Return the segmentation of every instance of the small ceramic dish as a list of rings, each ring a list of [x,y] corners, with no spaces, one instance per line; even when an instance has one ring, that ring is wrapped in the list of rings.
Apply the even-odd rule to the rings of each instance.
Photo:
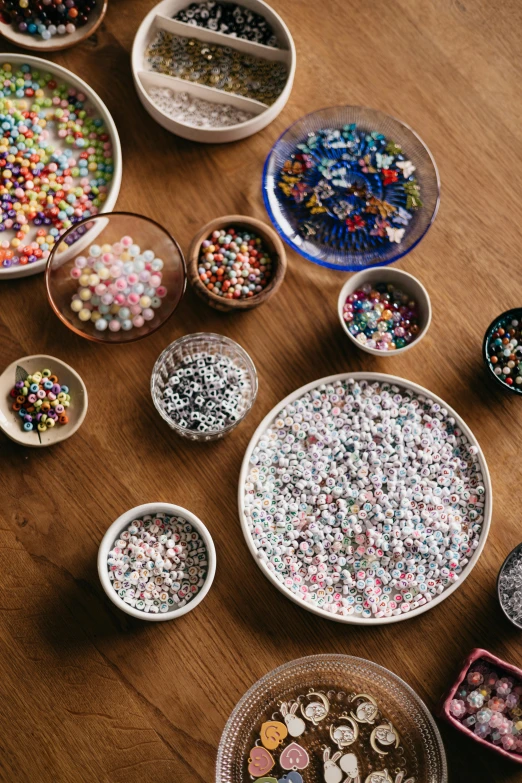
[[[178,435],[194,441],[207,441],[220,439],[240,424],[251,410],[257,396],[258,384],[256,368],[248,353],[236,342],[220,334],[208,333],[195,333],[178,339],[166,348],[158,358],[154,366],[151,378],[151,393],[154,404],[159,414]],[[182,427],[170,417],[165,408],[163,393],[173,372],[179,368],[185,358],[202,351],[211,354],[229,357],[238,368],[245,371],[246,381],[241,394],[241,402],[238,408],[239,417],[236,421],[221,429],[202,432]]]
[[[450,689],[442,699],[438,711],[440,715],[459,731],[482,745],[518,764],[522,764],[522,754],[514,753],[506,750],[501,746],[496,745],[489,741],[478,736],[450,713],[450,705],[460,685],[465,679],[468,671],[477,660],[482,659],[488,663],[493,664],[496,669],[502,671],[509,676],[514,676],[518,682],[522,681],[522,670],[515,666],[501,659],[484,649],[474,648],[465,660],[458,675]]]
[[[144,338],[159,329],[172,315],[183,295],[186,285],[186,273],[184,257],[177,242],[166,229],[152,219],[132,213],[116,212],[100,214],[84,220],[71,227],[54,247],[47,263],[45,278],[48,300],[55,314],[74,333],[91,341],[102,343],[117,344],[132,342]],[[143,252],[150,249],[163,263],[161,284],[167,291],[151,320],[147,320],[140,326],[133,326],[127,332],[121,325],[118,331],[112,331],[110,325],[103,331],[98,330],[92,320],[82,321],[77,313],[71,309],[72,298],[79,290],[79,279],[71,277],[78,256],[89,253],[89,247],[95,243],[99,246],[118,242],[124,237],[131,237]],[[90,286],[93,297],[97,286]],[[111,276],[105,283],[115,282]],[[116,320],[116,316],[108,315],[106,317]],[[104,265],[110,270],[110,261]],[[129,310],[130,306],[125,300],[124,304]],[[128,294],[116,294],[125,298]],[[94,258],[92,264],[99,262]]]
[[[197,295],[210,306],[220,311],[227,312],[252,309],[268,301],[279,289],[285,276],[287,265],[286,254],[283,242],[272,228],[262,221],[250,217],[238,215],[229,215],[214,219],[202,227],[194,237],[190,245],[187,264],[189,281]],[[249,230],[260,236],[272,259],[273,266],[272,277],[266,288],[257,294],[249,298],[239,299],[227,299],[212,292],[201,281],[198,269],[200,265],[199,260],[202,243],[210,237],[213,231],[232,227]]]
[[[108,5],[108,0],[97,0],[96,6],[90,14],[86,24],[76,29],[74,33],[63,35],[56,35],[47,40],[42,39],[40,35],[33,35],[16,30],[11,23],[4,21],[0,16],[0,33],[2,37],[21,48],[37,52],[47,52],[60,51],[74,46],[82,42],[95,33],[105,17]]]
[[[53,445],[69,438],[79,429],[86,415],[88,406],[88,396],[86,386],[76,371],[66,363],[55,357],[44,355],[32,355],[21,358],[9,365],[0,376],[0,429],[12,440],[24,446],[37,448]],[[59,425],[40,433],[35,429],[28,432],[23,429],[19,415],[12,408],[13,398],[9,395],[17,380],[21,380],[23,371],[29,375],[47,368],[58,376],[60,385],[66,384],[69,388],[71,397],[70,406],[67,410],[69,421],[66,425]]]
[[[214,579],[216,567],[216,552],[212,537],[203,522],[191,512],[184,508],[173,504],[161,502],[154,502],[140,505],[125,512],[109,527],[101,542],[98,553],[98,573],[103,588],[109,599],[122,611],[141,620],[156,622],[176,619],[195,609],[203,600],[209,592]],[[121,532],[127,528],[133,520],[151,514],[163,513],[184,518],[200,535],[206,548],[208,565],[204,584],[194,598],[181,608],[174,608],[164,613],[150,614],[135,608],[120,598],[111,583],[107,562],[109,553]]]
[[[64,83],[82,92],[86,98],[86,110],[93,113],[102,120],[112,143],[114,166],[113,175],[108,187],[107,197],[100,208],[100,212],[110,212],[114,209],[120,190],[122,174],[122,160],[121,147],[118,132],[112,116],[106,106],[94,90],[77,75],[53,62],[27,54],[17,53],[9,53],[4,55],[3,62],[11,64],[16,71],[26,64],[44,73],[50,73],[56,80],[60,84]],[[0,281],[11,278],[18,278],[30,276],[44,271],[47,260],[42,258],[32,263],[8,267],[0,266]],[[56,147],[58,138],[51,133],[51,141]],[[3,233],[4,238],[8,235]]]
[[[426,334],[431,323],[432,311],[430,298],[426,289],[416,277],[404,271],[390,267],[379,267],[359,272],[349,278],[341,289],[338,301],[338,313],[341,324],[349,339],[360,349],[371,354],[385,357],[402,354],[418,344]],[[370,347],[358,341],[354,335],[348,330],[348,325],[343,316],[344,305],[349,295],[362,287],[366,282],[375,285],[379,283],[392,283],[394,287],[403,291],[416,301],[419,315],[419,332],[411,342],[403,347],[392,350],[381,350]]]
[[[500,606],[505,616],[514,626],[520,630],[522,630],[522,623],[516,621],[511,617],[506,608],[502,599],[502,595],[500,585],[500,579],[506,567],[515,556],[522,554],[522,543],[514,548],[508,555],[501,566],[497,579],[497,593]]]
[[[522,395],[522,384],[517,385],[516,382],[510,385],[504,380],[505,375],[497,375],[495,372],[495,367],[491,360],[490,353],[490,345],[493,334],[499,327],[504,326],[513,319],[522,324],[522,308],[513,308],[498,315],[490,324],[485,332],[482,349],[483,360],[489,374],[494,380],[496,384],[506,391],[518,395]],[[522,362],[522,356],[519,354],[518,363]]]

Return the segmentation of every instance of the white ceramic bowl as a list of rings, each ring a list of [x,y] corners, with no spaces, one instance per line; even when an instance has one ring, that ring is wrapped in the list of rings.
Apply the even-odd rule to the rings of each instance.
[[[110,212],[114,209],[120,190],[122,174],[122,158],[120,141],[116,126],[109,111],[97,94],[87,83],[70,71],[50,61],[26,54],[5,53],[0,55],[0,62],[21,65],[26,64],[52,74],[60,81],[68,84],[83,92],[91,105],[95,108],[96,112],[104,122],[111,139],[113,147],[114,168],[113,177],[108,187],[107,198],[100,210],[102,212]],[[46,259],[41,259],[33,263],[22,266],[13,266],[9,268],[0,268],[0,281],[11,278],[18,278],[30,276],[44,271],[47,261]],[[77,253],[78,248],[73,245],[71,249],[71,254]]]
[[[418,344],[427,332],[431,322],[432,312],[430,297],[426,289],[418,279],[409,273],[393,267],[376,267],[359,272],[351,276],[345,283],[340,292],[338,300],[338,313],[341,324],[349,339],[360,349],[368,353],[383,357],[399,355],[409,350]],[[349,295],[366,283],[376,284],[381,283],[391,283],[408,294],[417,302],[419,315],[419,332],[414,340],[404,347],[389,351],[385,351],[366,346],[358,341],[350,332],[347,324],[343,317],[343,307]]]
[[[79,28],[73,33],[62,36],[56,35],[48,40],[44,40],[39,36],[30,35],[16,30],[12,25],[0,21],[0,34],[7,40],[15,44],[23,49],[45,53],[53,51],[60,51],[76,45],[95,33],[102,21],[107,10],[108,0],[98,0],[97,5],[89,17],[88,23]]]
[[[142,620],[155,622],[176,619],[191,611],[199,605],[208,593],[214,579],[216,567],[216,553],[212,538],[207,528],[199,518],[185,508],[168,503],[160,502],[153,502],[140,505],[125,512],[109,527],[100,544],[98,555],[98,573],[103,589],[111,601],[125,613]],[[127,604],[120,598],[112,586],[107,563],[108,555],[120,533],[129,526],[132,521],[146,514],[165,513],[169,515],[183,517],[200,535],[207,550],[208,558],[208,566],[204,585],[193,599],[180,609],[172,609],[164,613],[152,614],[146,613]]]
[[[76,371],[67,364],[55,357],[44,355],[32,355],[21,358],[9,365],[0,376],[0,429],[12,440],[24,446],[37,448],[53,445],[69,438],[79,429],[86,415],[88,406],[88,398],[86,386]],[[15,384],[17,367],[21,367],[29,374],[48,368],[58,376],[60,384],[69,386],[71,398],[71,403],[67,411],[69,422],[65,425],[59,425],[40,433],[40,439],[36,430],[27,432],[22,427],[20,417],[11,407],[14,400],[10,396],[10,392]]]
[[[278,14],[263,0],[240,0],[241,5],[264,16],[274,30],[281,48],[270,47],[184,23],[172,19],[173,15],[190,4],[190,0],[163,0],[145,16],[136,34],[132,51],[132,67],[135,85],[141,102],[150,115],[166,129],[184,138],[194,141],[210,143],[220,143],[234,141],[250,136],[265,127],[277,117],[287,102],[292,88],[296,65],[296,53],[294,41],[287,26]],[[145,51],[160,28],[179,35],[234,48],[248,54],[266,59],[285,62],[288,68],[288,78],[283,90],[272,106],[266,106],[258,101],[234,95],[224,91],[148,70],[146,66]],[[151,87],[167,87],[175,91],[186,92],[195,97],[221,104],[225,103],[256,115],[245,122],[223,128],[196,128],[180,122],[163,113],[153,102],[147,90]]]
[[[354,372],[329,376],[309,383],[289,395],[274,407],[262,421],[254,433],[245,453],[239,477],[238,502],[240,521],[247,545],[254,559],[264,575],[274,584],[281,593],[301,607],[324,618],[345,624],[368,625],[384,625],[415,617],[435,607],[451,595],[462,584],[478,561],[488,536],[492,512],[492,487],[488,467],[481,449],[473,433],[462,419],[447,403],[427,389],[408,380],[388,374],[367,372]],[[362,618],[356,615],[342,616],[336,615],[301,600],[292,592],[282,585],[258,556],[256,548],[252,539],[244,511],[244,486],[248,474],[250,457],[261,436],[276,417],[282,408],[318,386],[344,380],[350,378],[360,381],[365,380],[371,382],[390,383],[428,397],[448,410],[448,415],[454,418],[459,427],[472,445],[478,448],[478,458],[481,468],[485,490],[484,520],[478,545],[459,579],[430,602],[407,613],[397,616],[378,618]]]

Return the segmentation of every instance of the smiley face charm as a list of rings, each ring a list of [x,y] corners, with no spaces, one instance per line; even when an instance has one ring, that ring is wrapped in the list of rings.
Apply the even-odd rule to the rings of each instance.
[[[397,731],[389,721],[376,727],[372,732],[370,738],[370,742],[373,749],[380,755],[387,755],[388,751],[382,750],[377,745],[386,746],[395,746],[396,749],[399,745],[400,739]]]
[[[366,699],[356,706],[355,715],[353,711],[350,713],[353,719],[354,719],[360,723],[364,723],[373,724],[379,711],[376,701],[370,696],[366,694],[359,694],[354,697],[354,699]]]
[[[256,746],[250,750],[248,770],[249,774],[256,778],[262,777],[267,775],[275,765],[275,762],[271,754],[263,747]]]
[[[306,750],[295,742],[293,742],[284,749],[279,758],[279,765],[285,770],[298,770],[305,769],[309,763],[309,756]]]
[[[263,746],[269,750],[275,750],[283,741],[288,735],[288,730],[285,724],[278,721],[270,721],[262,724],[260,732],[260,738]]]

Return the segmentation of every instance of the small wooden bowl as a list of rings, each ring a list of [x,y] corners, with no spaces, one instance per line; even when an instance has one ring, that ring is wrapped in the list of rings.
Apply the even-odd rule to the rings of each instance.
[[[11,24],[6,22],[0,21],[0,33],[3,38],[15,44],[20,48],[32,51],[44,52],[59,51],[72,47],[82,42],[95,33],[102,21],[107,11],[108,4],[108,0],[98,0],[97,6],[90,15],[89,20],[85,25],[79,28],[73,33],[62,36],[56,35],[48,40],[44,40],[39,36],[35,36],[15,30]]]
[[[266,302],[279,288],[283,281],[286,272],[287,264],[285,249],[283,243],[276,232],[264,222],[250,217],[238,215],[229,215],[214,219],[202,227],[194,237],[189,248],[187,264],[187,272],[188,278],[196,294],[210,306],[219,311],[228,312],[235,310],[247,310],[252,309]],[[215,230],[225,229],[229,227],[237,227],[250,229],[260,236],[272,258],[273,264],[273,272],[272,277],[267,287],[253,297],[242,299],[228,299],[217,295],[207,289],[200,279],[198,270],[201,245]]]

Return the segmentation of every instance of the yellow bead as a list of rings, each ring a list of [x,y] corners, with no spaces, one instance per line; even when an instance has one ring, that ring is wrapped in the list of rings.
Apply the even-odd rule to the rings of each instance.
[[[91,319],[91,311],[85,308],[78,313],[78,316],[81,321],[86,322]]]
[[[92,293],[89,288],[82,288],[79,293],[80,300],[84,302],[85,302],[89,301],[92,297]]]

